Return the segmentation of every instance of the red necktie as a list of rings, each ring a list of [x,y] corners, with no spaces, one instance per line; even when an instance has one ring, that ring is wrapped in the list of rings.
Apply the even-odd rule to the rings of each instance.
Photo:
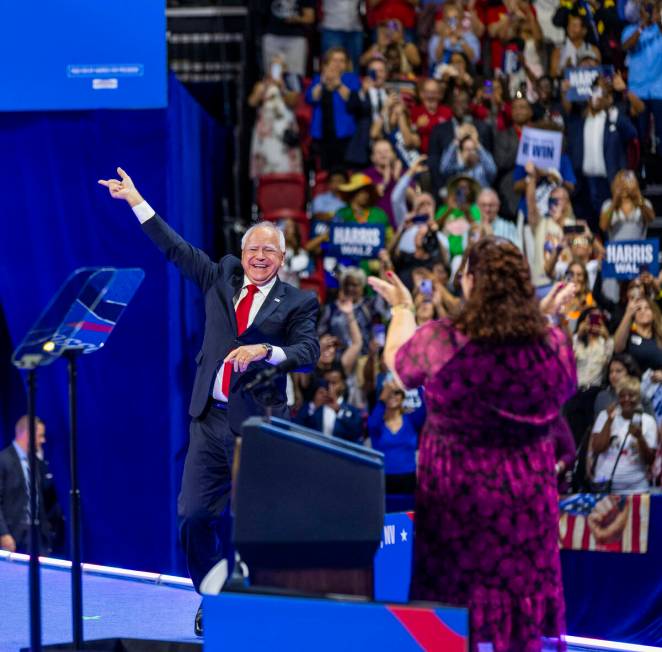
[[[250,312],[255,294],[259,289],[257,285],[250,284],[246,286],[247,294],[239,302],[236,308],[237,331],[239,336],[247,329]],[[231,377],[233,368],[233,362],[227,362],[224,366],[221,386],[222,392],[225,397],[229,398]]]

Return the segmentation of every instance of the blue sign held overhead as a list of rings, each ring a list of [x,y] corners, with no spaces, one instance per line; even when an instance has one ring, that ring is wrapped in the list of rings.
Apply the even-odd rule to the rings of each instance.
[[[644,272],[650,272],[653,276],[657,276],[659,272],[659,241],[656,239],[616,241],[606,243],[605,256],[602,263],[602,278],[615,278],[621,280],[629,280]]]
[[[565,95],[569,101],[578,102],[587,101],[591,96],[593,86],[599,76],[612,77],[614,73],[614,66],[596,66],[592,67],[581,67],[567,68],[564,73],[564,77],[569,83],[569,87]]]
[[[327,255],[336,257],[370,259],[376,258],[379,251],[385,247],[385,227],[381,224],[331,224],[327,249]]]

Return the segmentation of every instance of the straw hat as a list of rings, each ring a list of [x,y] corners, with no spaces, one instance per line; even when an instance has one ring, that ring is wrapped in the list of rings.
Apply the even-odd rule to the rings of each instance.
[[[371,205],[375,205],[379,197],[377,190],[372,179],[368,176],[362,173],[357,173],[352,175],[347,183],[338,186],[338,190],[346,201],[359,190],[365,189],[369,191],[371,195]]]

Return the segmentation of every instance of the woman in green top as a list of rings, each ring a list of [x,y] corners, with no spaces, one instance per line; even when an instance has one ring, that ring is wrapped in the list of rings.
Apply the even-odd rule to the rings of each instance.
[[[472,224],[480,222],[480,212],[476,202],[480,187],[476,180],[467,176],[460,175],[451,179],[447,186],[446,202],[438,208],[434,218],[438,221],[441,234],[442,244],[447,248],[450,261],[456,256],[461,256],[468,245],[468,237]]]

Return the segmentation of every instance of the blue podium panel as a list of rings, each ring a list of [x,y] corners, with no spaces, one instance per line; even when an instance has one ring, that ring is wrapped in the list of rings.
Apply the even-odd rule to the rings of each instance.
[[[393,513],[385,515],[382,540],[374,558],[374,596],[376,600],[388,602],[407,603],[409,598],[409,589],[411,580],[414,534],[413,512]]]
[[[119,108],[161,108],[167,105],[166,17],[164,0],[112,0],[69,0],[62,2],[47,0],[0,0],[0,110],[8,111]]]
[[[662,566],[659,562],[662,557],[662,495],[651,495],[651,505],[648,538],[648,552],[644,554],[562,550],[561,555],[568,632],[573,635],[620,641],[645,645],[662,645]],[[408,598],[412,567],[414,530],[413,513],[385,514],[383,537],[374,560],[375,599],[383,601],[405,603]]]
[[[411,606],[399,606],[375,603],[265,595],[246,593],[223,593],[217,596],[204,596],[205,631],[205,650],[209,652],[221,650],[311,652],[365,652],[371,650],[396,650],[400,652],[466,652],[468,648],[468,610],[431,604]]]

